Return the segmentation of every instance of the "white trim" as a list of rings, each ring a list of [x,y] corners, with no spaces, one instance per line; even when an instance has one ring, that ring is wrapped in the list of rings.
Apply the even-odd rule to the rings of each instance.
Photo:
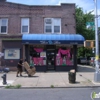
[[[8,32],[8,18],[1,18],[0,21],[0,34],[7,34]],[[4,32],[1,32],[1,21],[4,19],[6,19],[6,32],[2,33]]]
[[[21,18],[21,34],[28,34],[29,33],[29,29],[30,19],[28,18]],[[22,32],[22,23],[22,19],[27,19],[28,20],[28,24],[27,25],[23,25],[24,26],[28,26],[28,32]]]
[[[57,34],[61,34],[61,18],[44,18],[44,34],[45,33],[49,34],[47,33],[52,34],[54,33],[54,26],[60,26],[60,32],[56,33]],[[45,30],[46,26],[51,26],[52,27],[51,31],[52,29],[52,32],[47,32],[45,31],[46,29]],[[51,19],[52,23],[51,21],[51,24],[46,24],[46,22],[45,22],[47,19]],[[60,20],[59,21],[58,23],[53,21],[56,19]]]

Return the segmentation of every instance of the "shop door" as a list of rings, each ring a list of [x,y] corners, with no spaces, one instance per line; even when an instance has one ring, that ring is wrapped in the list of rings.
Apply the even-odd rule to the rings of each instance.
[[[50,70],[55,70],[55,48],[49,48],[48,46],[47,51],[47,69]],[[52,47],[52,46],[51,45],[51,47]]]

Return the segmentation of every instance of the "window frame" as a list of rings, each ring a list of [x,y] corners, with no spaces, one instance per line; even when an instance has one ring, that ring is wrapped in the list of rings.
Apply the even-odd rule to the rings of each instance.
[[[61,34],[61,18],[44,18],[44,33],[48,33],[46,34],[51,33],[51,34],[56,33]],[[59,31],[60,29],[60,32],[54,32],[54,26],[59,26],[60,27]],[[54,24],[54,20],[56,19],[59,19],[60,21],[60,26],[59,24],[57,25]],[[46,26],[51,26],[51,32],[46,32]],[[52,23],[50,24],[46,24],[46,19],[51,19]]]
[[[0,34],[7,34],[8,32],[8,18],[4,18],[0,18]],[[6,32],[1,32],[2,27],[1,29],[2,25],[3,27],[2,23],[2,20],[5,20],[6,19]]]
[[[30,19],[28,18],[21,18],[21,30],[21,34],[28,34],[29,33],[29,29]],[[28,19],[28,24],[27,25],[23,25],[22,22],[23,24],[22,20],[24,19]],[[22,29],[23,31],[23,26],[28,26],[28,32],[23,32]]]

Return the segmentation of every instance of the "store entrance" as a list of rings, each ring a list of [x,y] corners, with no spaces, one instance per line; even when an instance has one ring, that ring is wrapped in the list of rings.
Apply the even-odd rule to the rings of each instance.
[[[47,45],[47,69],[50,70],[55,70],[55,45]]]

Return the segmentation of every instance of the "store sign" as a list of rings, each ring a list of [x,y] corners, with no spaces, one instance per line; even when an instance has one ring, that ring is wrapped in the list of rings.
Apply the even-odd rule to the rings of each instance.
[[[48,41],[40,41],[41,44],[60,44],[62,43],[58,41],[54,41],[50,40]]]
[[[40,41],[41,44],[48,44],[48,42],[46,41]]]
[[[54,44],[61,44],[61,42],[57,41],[55,41]]]
[[[5,52],[4,58],[7,59],[19,59],[20,57],[20,49],[16,49],[18,48],[14,49],[5,49],[4,54]]]

